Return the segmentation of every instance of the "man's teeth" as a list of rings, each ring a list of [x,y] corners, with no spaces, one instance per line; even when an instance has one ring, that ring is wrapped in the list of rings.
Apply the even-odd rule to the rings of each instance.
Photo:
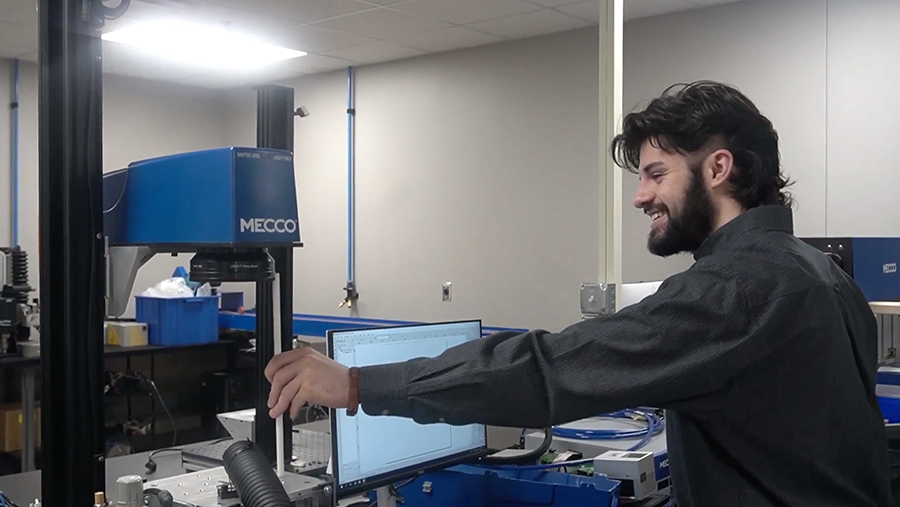
[[[652,212],[650,215],[652,220],[656,220],[658,218],[662,216],[662,213],[657,211],[656,212]]]

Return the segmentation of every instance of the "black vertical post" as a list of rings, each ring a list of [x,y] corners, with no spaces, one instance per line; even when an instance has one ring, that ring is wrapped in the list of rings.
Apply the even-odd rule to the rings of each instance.
[[[105,490],[102,406],[104,282],[102,228],[102,93],[99,0],[39,0],[40,48],[39,103],[39,164],[41,345],[43,410],[42,423],[42,504],[56,507],[92,505],[94,492]]]
[[[271,85],[259,87],[257,105],[257,147],[277,149],[293,152],[294,142],[294,92],[293,88]],[[289,247],[270,248],[270,253],[274,259],[276,271],[280,274],[279,292],[280,296],[281,322],[275,325],[281,325],[282,351],[291,350],[293,338],[293,248]],[[291,428],[291,421],[285,416],[283,432],[285,430],[285,456],[292,456]]]
[[[275,450],[275,421],[269,416],[268,397],[270,386],[264,374],[265,367],[274,355],[273,332],[273,283],[272,278],[256,281],[256,345],[257,367],[257,392],[256,411],[254,423],[254,441],[270,462],[274,463],[276,455]]]

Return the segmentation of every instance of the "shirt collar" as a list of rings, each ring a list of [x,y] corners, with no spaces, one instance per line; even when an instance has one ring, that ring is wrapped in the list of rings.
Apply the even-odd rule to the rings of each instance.
[[[708,256],[740,239],[746,233],[754,229],[784,232],[793,234],[793,224],[792,211],[788,206],[774,205],[755,207],[746,211],[711,234],[694,253],[695,261]]]

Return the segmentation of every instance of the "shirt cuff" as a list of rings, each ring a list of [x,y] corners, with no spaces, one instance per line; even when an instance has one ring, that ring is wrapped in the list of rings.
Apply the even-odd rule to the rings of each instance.
[[[408,415],[406,376],[403,363],[390,364],[362,367],[359,371],[359,398],[362,410],[370,416],[383,415]]]

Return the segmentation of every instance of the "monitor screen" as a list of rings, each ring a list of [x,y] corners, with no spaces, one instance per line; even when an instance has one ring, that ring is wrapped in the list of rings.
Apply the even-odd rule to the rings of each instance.
[[[336,480],[338,497],[371,489],[412,476],[423,470],[443,467],[485,454],[487,449],[485,425],[452,426],[440,423],[421,425],[408,418],[389,416],[368,416],[361,408],[354,417],[348,417],[345,409],[332,410],[333,471]],[[329,331],[328,336],[329,355],[338,362],[350,368],[404,361],[415,358],[436,356],[454,346],[481,338],[481,321],[375,328],[344,331]]]

